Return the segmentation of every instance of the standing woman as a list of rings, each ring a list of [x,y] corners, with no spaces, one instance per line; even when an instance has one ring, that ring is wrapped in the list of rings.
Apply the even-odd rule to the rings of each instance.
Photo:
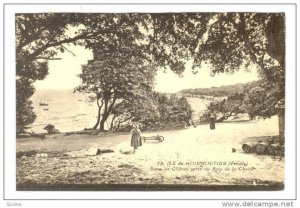
[[[137,147],[142,146],[142,142],[140,134],[141,134],[141,132],[137,123],[135,126],[134,124],[134,128],[131,131],[132,136],[131,139],[131,146],[134,147],[134,152],[136,148],[137,150]]]
[[[212,114],[210,118],[210,129],[213,130],[215,129],[215,116]]]

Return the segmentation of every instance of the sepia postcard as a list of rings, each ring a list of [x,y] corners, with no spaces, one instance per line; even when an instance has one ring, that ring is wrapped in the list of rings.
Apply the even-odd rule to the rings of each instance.
[[[112,13],[37,13],[15,13],[16,90],[16,191],[93,191],[97,190],[122,191],[210,191],[253,191],[266,190],[279,191],[284,189],[285,179],[285,13],[236,12]]]

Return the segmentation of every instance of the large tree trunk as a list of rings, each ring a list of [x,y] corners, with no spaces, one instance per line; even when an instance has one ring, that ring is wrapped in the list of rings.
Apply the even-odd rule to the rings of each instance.
[[[283,145],[284,145],[285,141],[285,135],[284,137],[285,131],[285,115],[284,111],[285,113],[284,109],[280,109],[279,114],[278,112],[279,126],[279,132],[280,144]]]
[[[98,112],[97,121],[93,128],[93,129],[97,129],[98,125],[99,126],[101,114],[101,109],[98,105]]]
[[[101,115],[101,111],[103,104],[103,100],[101,100],[101,105],[99,104],[99,100],[97,99],[98,112],[97,121],[93,128],[93,129],[97,129],[98,126],[100,122]]]
[[[105,123],[109,116],[109,113],[104,113],[100,122],[99,129],[100,131],[104,131],[105,130],[104,127]]]
[[[101,120],[100,119],[99,125],[99,129],[100,131],[104,131],[105,130],[104,127],[105,123],[107,120],[112,110],[115,106],[115,103],[117,99],[117,98],[115,95],[113,98],[110,96],[112,95],[107,95],[109,96],[104,96],[102,101],[101,108],[104,103],[104,109]],[[110,104],[109,102],[111,98],[113,99],[112,100]]]
[[[114,126],[114,122],[117,116],[115,115],[114,114],[111,120],[109,130],[113,130]]]
[[[109,100],[108,99],[110,98],[104,98],[104,112],[100,121],[99,129],[100,131],[104,131],[104,126],[107,119],[109,115],[108,110],[108,104]]]

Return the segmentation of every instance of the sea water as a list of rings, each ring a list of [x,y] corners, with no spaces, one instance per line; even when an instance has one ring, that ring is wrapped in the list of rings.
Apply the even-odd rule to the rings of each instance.
[[[36,120],[30,126],[31,131],[38,133],[47,132],[43,128],[48,124],[52,124],[57,129],[61,132],[77,131],[82,130],[85,128],[91,128],[96,123],[97,115],[97,110],[98,112],[96,101],[91,102],[89,98],[90,95],[81,93],[73,93],[72,88],[67,90],[37,90],[31,99],[33,103],[34,111],[37,116]],[[40,103],[46,104],[48,105],[40,105]]]

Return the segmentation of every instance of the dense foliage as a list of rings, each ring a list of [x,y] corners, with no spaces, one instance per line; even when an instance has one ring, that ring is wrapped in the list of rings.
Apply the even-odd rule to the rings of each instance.
[[[128,120],[133,118],[133,112],[139,108],[136,106],[142,102],[146,103],[151,101],[148,96],[151,92],[154,75],[153,74],[153,70],[147,68],[143,64],[143,60],[123,59],[127,57],[122,55],[109,59],[105,59],[102,61],[90,61],[87,65],[83,66],[82,72],[80,76],[82,83],[76,90],[81,92],[92,93],[91,99],[96,101],[98,105],[98,115],[96,125],[92,128],[96,129],[105,130],[105,123],[112,114],[113,116],[110,127],[108,128],[112,129],[114,120],[117,117],[125,117],[124,120]],[[145,109],[147,105],[143,105],[144,109]]]
[[[242,66],[246,68],[254,64],[258,67],[262,80],[259,93],[254,92],[254,94],[250,92],[248,102],[254,108],[250,109],[252,118],[253,116],[269,117],[277,114],[275,106],[280,100],[284,100],[285,93],[285,38],[284,13],[224,13],[215,15],[211,24],[210,23],[206,41],[200,46],[194,57],[194,67],[197,68],[203,62],[209,62],[212,68],[212,74],[226,72],[230,73],[240,69]]]
[[[17,96],[16,103],[16,131],[19,133],[23,133],[26,129],[27,125],[33,123],[36,118],[36,116],[33,112],[32,102],[29,98],[34,93],[34,89],[30,83],[25,79],[17,79],[16,82],[16,92]]]
[[[165,129],[180,128],[185,127],[190,125],[190,121],[192,116],[192,110],[190,105],[185,97],[178,97],[174,94],[167,96],[168,95],[158,94],[156,95],[157,111],[157,116],[149,119],[147,118],[142,119],[141,122],[142,123],[144,128],[147,129]]]
[[[245,94],[243,93],[235,93],[220,101],[211,102],[207,109],[208,111],[209,112],[203,114],[202,118],[202,122],[208,122],[211,115],[215,115],[218,122],[219,121],[223,121],[227,119],[232,116],[236,116],[239,114],[244,113],[248,113],[247,108],[245,104]]]
[[[183,128],[190,125],[191,120],[192,116],[192,109],[186,98],[177,96],[174,94],[168,94],[155,93],[151,96],[152,100],[151,104],[154,105],[151,111],[147,111],[143,108],[138,111],[138,115],[136,111],[134,117],[133,115],[132,121],[139,122],[142,130],[170,129],[179,128]],[[131,123],[127,122],[115,130],[129,130],[131,127]],[[144,103],[143,106],[149,105],[149,103]]]

